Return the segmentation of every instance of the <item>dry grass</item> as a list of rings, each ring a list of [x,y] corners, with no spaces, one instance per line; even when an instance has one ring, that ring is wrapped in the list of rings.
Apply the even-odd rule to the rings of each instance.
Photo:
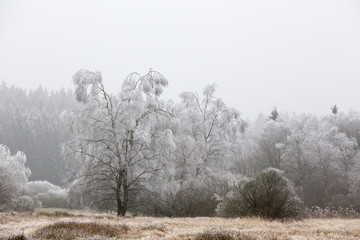
[[[4,239],[9,240],[27,240],[27,238],[22,234],[20,235],[18,235],[10,236]]]
[[[53,224],[43,227],[39,229],[34,233],[32,237],[36,239],[64,239],[71,240],[81,238],[88,238],[93,236],[108,237],[121,237],[128,231],[127,227],[123,225],[107,224],[101,224],[94,222],[81,222],[72,221],[68,222],[57,222]]]
[[[211,229],[202,233],[196,234],[194,239],[197,240],[254,240],[257,239],[246,234],[242,233],[238,231],[231,231],[224,229],[215,227]]]
[[[212,218],[153,218],[149,217],[119,218],[111,215],[91,213],[71,214],[22,214],[0,213],[0,239],[22,239],[17,237],[25,236],[29,239],[166,239],[209,240],[257,240],[278,240],[282,239],[287,240],[294,239],[298,240],[313,239],[317,240],[324,239],[342,240],[344,239],[351,240],[360,239],[360,219],[306,219],[298,221],[270,221],[257,218],[238,218],[234,219]]]

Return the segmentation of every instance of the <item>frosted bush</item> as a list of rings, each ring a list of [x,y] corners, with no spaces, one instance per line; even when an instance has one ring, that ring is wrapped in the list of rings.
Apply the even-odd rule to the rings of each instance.
[[[13,155],[12,156],[10,150],[7,146],[3,145],[0,145],[0,164],[10,170],[11,170],[14,175],[16,181],[19,185],[23,186],[28,180],[28,178],[31,174],[31,173],[30,169],[25,166],[26,161],[26,157],[24,153],[20,151]]]
[[[248,181],[241,182],[238,187],[234,189],[234,191],[229,193],[222,203],[220,211],[223,215],[228,217],[247,216],[258,216],[271,219],[296,217],[302,214],[303,208],[303,204],[296,194],[290,181],[284,177],[283,172],[274,168],[268,168],[257,174],[256,177]]]
[[[320,218],[345,218],[343,217],[350,218],[359,218],[360,216],[360,211],[351,206],[352,207],[345,207],[347,208],[339,207],[329,207],[321,208],[317,206],[312,206],[306,210],[307,214],[309,217]]]
[[[14,205],[14,210],[17,211],[21,212],[30,211],[34,211],[34,210],[37,206],[38,208],[40,204],[38,201],[34,201],[30,196],[24,195],[15,200]]]
[[[44,207],[66,207],[67,205],[67,196],[68,192],[67,190],[46,181],[31,181],[33,182],[28,182],[25,187],[25,191],[32,199],[36,201],[40,201]]]

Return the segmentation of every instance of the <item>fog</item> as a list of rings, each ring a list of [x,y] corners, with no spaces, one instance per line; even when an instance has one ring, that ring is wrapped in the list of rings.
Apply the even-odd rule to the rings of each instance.
[[[80,69],[98,70],[102,72],[105,85],[115,93],[119,90],[124,79],[131,72],[147,73],[150,68],[160,72],[169,80],[169,86],[162,97],[177,99],[181,92],[187,90],[200,92],[207,84],[218,83],[217,93],[227,104],[240,110],[243,118],[253,119],[261,112],[267,115],[275,105],[280,112],[307,112],[317,114],[329,113],[332,105],[337,104],[341,111],[360,110],[360,102],[357,98],[360,87],[360,3],[355,1],[152,1],[31,1],[10,1],[0,0],[0,81],[31,90],[41,85],[50,90],[56,90],[62,87],[72,88],[71,76]]]
[[[0,119],[0,211],[32,212],[45,208],[85,209],[111,213],[118,216],[195,217],[240,217],[255,216],[270,219],[281,219],[315,217],[360,217],[360,103],[358,96],[360,85],[360,3],[355,1],[136,1],[0,1]]]

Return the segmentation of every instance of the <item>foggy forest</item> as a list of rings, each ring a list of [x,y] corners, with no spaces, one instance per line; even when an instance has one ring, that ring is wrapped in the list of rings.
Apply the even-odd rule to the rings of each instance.
[[[0,240],[35,240],[40,239],[73,240],[155,239],[172,240],[360,240],[360,53],[360,2],[355,0],[304,0],[298,1],[276,0],[272,1],[214,0],[134,0],[130,1],[66,0],[59,1],[39,0],[0,0]]]
[[[0,90],[1,132],[1,209],[23,211],[42,207],[55,208],[94,209],[102,211],[113,211],[123,217],[128,211],[135,215],[178,217],[213,216],[245,216],[255,214],[267,217],[280,218],[301,214],[306,209],[347,209],[357,215],[360,208],[360,179],[359,170],[360,112],[341,112],[336,105],[329,107],[327,115],[295,114],[282,113],[275,107],[268,115],[261,114],[252,122],[244,121],[239,110],[230,107],[216,96],[216,84],[204,86],[202,93],[184,92],[180,94],[181,102],[161,98],[161,94],[170,82],[160,73],[151,69],[144,77],[137,73],[130,74],[123,82],[122,88],[115,94],[109,93],[100,73],[87,70],[81,70],[73,75],[74,90],[48,91],[42,87],[29,91],[2,83]],[[281,211],[269,212],[246,211],[237,201],[248,194],[244,188],[261,174],[268,172],[278,177],[271,188],[285,188],[288,192],[282,198]],[[281,186],[283,179],[287,183]]]

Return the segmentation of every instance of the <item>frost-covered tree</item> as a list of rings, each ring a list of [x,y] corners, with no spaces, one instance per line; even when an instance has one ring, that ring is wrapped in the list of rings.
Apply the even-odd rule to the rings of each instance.
[[[15,178],[11,171],[9,171],[4,165],[3,167],[0,163],[0,211],[1,211],[5,210],[11,206],[11,204],[17,195],[19,188],[18,184],[16,183]]]
[[[282,155],[282,151],[288,135],[289,133],[289,127],[287,126],[287,122],[283,121],[278,121],[270,120],[266,122],[264,130],[258,141],[258,152],[257,161],[263,162],[262,168],[273,167],[279,169],[283,168],[282,164],[283,160]]]
[[[100,73],[81,70],[72,77],[76,87],[76,98],[85,105],[79,110],[69,112],[67,116],[74,133],[74,137],[65,147],[65,153],[70,160],[78,159],[80,168],[73,189],[81,190],[92,204],[96,205],[101,203],[102,207],[116,210],[118,215],[125,215],[132,197],[141,183],[146,182],[156,173],[163,169],[165,163],[162,160],[160,151],[171,145],[171,141],[158,141],[165,136],[171,140],[171,131],[155,127],[159,119],[170,117],[169,113],[163,109],[163,103],[158,98],[169,82],[159,73],[151,70],[144,77],[134,72],[125,79],[121,90],[117,95],[112,95],[105,90]]]
[[[348,197],[349,191],[352,187],[354,176],[354,167],[357,160],[358,148],[358,138],[360,123],[357,112],[350,112],[347,114],[340,112],[335,115],[331,114],[320,118],[309,114],[294,115],[291,117],[285,118],[280,121],[274,121],[269,119],[265,124],[251,124],[243,142],[243,150],[240,155],[242,163],[236,168],[251,168],[255,172],[270,166],[278,168],[284,171],[285,175],[294,182],[294,185],[299,195],[307,206],[315,205],[322,206],[349,206],[352,198]]]
[[[304,183],[306,180],[306,178],[309,174],[310,164],[311,158],[308,153],[309,145],[308,140],[309,132],[313,131],[317,126],[317,119],[310,115],[300,115],[292,118],[290,122],[290,131],[284,144],[282,156],[284,164],[284,169],[294,182],[296,187],[298,188],[299,195],[302,200],[304,200]]]
[[[22,152],[18,152],[14,155],[11,155],[11,153],[8,147],[3,145],[0,145],[0,165],[10,170],[13,174],[15,178],[16,183],[22,187],[28,182],[28,178],[31,174],[31,170],[25,166],[26,158],[25,154]]]
[[[337,105],[335,105],[331,107],[331,110],[332,114],[336,115],[338,113],[339,107],[338,109]]]
[[[35,207],[43,206],[48,207],[66,207],[67,191],[46,181],[27,181],[31,173],[30,169],[26,167],[26,155],[22,152],[17,152],[16,154],[12,155],[8,147],[0,144],[0,182],[1,186],[0,195],[4,196],[7,196],[7,205],[12,207],[17,211],[25,211],[34,210]]]
[[[26,158],[25,153],[19,152],[12,156],[8,147],[4,145],[0,145],[0,211],[10,207],[14,202],[16,198],[24,188],[28,180],[28,178],[31,173],[30,169],[25,166]]]
[[[225,195],[228,190],[229,183],[233,178],[233,174],[231,171],[233,167],[233,161],[238,153],[239,142],[238,138],[243,135],[246,127],[246,122],[241,119],[238,111],[229,107],[219,98],[215,96],[215,85],[209,85],[205,87],[201,96],[193,92],[183,92],[180,96],[182,101],[178,105],[168,101],[167,107],[167,111],[172,113],[173,118],[169,127],[172,131],[175,147],[167,153],[167,167],[163,174],[154,185],[160,187],[155,191],[160,195],[158,199],[163,202],[161,211],[157,210],[157,215],[174,216],[212,216],[215,212],[216,206],[219,195]],[[164,122],[161,124],[170,124]]]
[[[268,119],[271,120],[275,121],[279,119],[279,114],[276,107],[275,106],[271,112],[270,117],[269,115]]]
[[[240,114],[237,110],[230,108],[219,98],[215,96],[215,84],[204,87],[203,96],[199,97],[196,93],[190,92],[183,92],[180,96],[182,100],[181,109],[178,116],[181,123],[181,135],[179,133],[180,141],[184,143],[179,144],[177,159],[182,163],[178,170],[186,171],[194,177],[205,175],[218,170],[227,170],[231,167],[227,157],[230,153],[232,144],[236,142],[237,137],[245,131],[246,126],[246,122],[240,118]],[[188,165],[188,169],[184,170]]]

